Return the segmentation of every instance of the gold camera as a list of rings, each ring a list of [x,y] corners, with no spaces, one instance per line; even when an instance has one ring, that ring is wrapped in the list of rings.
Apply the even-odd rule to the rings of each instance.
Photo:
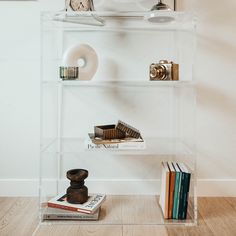
[[[172,62],[168,62],[167,60],[160,60],[159,63],[152,63],[150,66],[150,80],[175,80],[173,81],[179,80],[179,65]]]

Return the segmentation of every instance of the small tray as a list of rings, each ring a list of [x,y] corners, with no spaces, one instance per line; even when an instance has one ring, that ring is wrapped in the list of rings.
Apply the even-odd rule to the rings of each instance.
[[[111,124],[113,125],[109,125],[95,126],[94,129],[95,137],[97,137],[105,140],[110,139],[121,139],[126,137],[126,133],[121,130],[117,129],[115,124]]]

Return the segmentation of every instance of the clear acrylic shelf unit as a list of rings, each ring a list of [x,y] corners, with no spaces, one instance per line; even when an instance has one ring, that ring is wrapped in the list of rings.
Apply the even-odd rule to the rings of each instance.
[[[57,221],[50,221],[44,220],[44,215],[50,213],[50,209],[46,204],[49,199],[65,191],[69,184],[66,174],[67,169],[82,168],[89,170],[89,177],[85,180],[90,193],[105,193],[108,197],[102,206],[99,221],[65,221],[66,223],[118,225],[184,225],[188,226],[197,224],[196,168],[195,135],[195,86],[193,77],[193,69],[195,49],[195,20],[192,14],[180,12],[159,13],[174,18],[172,22],[161,24],[152,23],[146,20],[148,12],[92,12],[78,13],[56,12],[43,12],[41,18],[41,140],[40,167],[40,217],[43,223],[57,223]],[[190,168],[192,173],[190,186],[188,214],[186,220],[165,220],[158,202],[160,191],[161,161],[170,161],[183,162]],[[142,150],[86,150],[84,142],[95,125],[114,123],[118,120],[123,120],[140,130],[146,143],[146,148]],[[98,68],[91,81],[62,81],[59,77],[59,68],[62,64],[63,54],[71,46],[76,44],[86,44],[91,46],[96,52],[98,56]],[[149,81],[149,67],[151,63],[156,63],[165,59],[179,64],[179,81]]]

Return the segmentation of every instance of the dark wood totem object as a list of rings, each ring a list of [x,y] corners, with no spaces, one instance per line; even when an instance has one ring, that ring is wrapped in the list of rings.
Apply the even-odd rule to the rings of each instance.
[[[67,178],[71,181],[70,183],[70,187],[67,188],[67,200],[69,203],[76,204],[81,204],[85,203],[88,199],[88,188],[84,185],[84,181],[88,176],[88,171],[84,169],[73,169],[68,171],[67,172]]]

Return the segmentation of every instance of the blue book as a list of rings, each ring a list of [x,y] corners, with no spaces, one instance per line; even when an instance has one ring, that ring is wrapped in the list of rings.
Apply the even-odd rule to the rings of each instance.
[[[181,175],[182,175],[180,170],[177,164],[176,163],[172,163],[172,164],[174,168],[176,173],[175,180],[174,194],[173,211],[173,219],[178,219],[179,200],[180,193],[181,179]]]

